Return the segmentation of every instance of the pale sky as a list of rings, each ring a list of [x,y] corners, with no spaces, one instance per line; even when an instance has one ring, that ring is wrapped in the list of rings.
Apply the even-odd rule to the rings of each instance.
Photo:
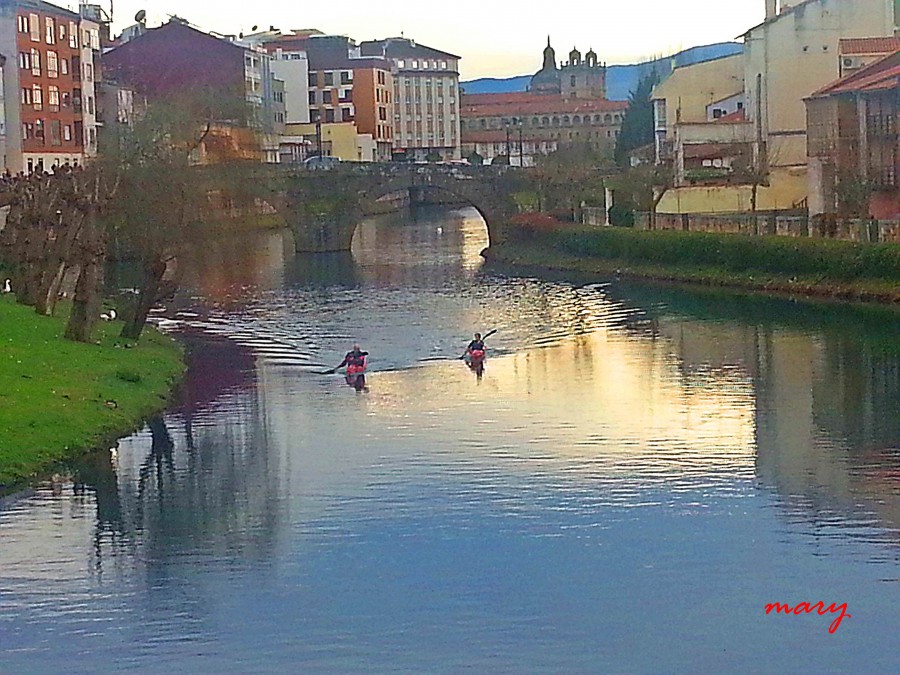
[[[403,35],[423,44],[459,55],[462,80],[488,76],[504,77],[534,73],[539,68],[548,33],[561,61],[575,45],[584,53],[592,47],[606,63],[627,63],[671,53],[690,46],[731,40],[764,18],[764,0],[604,0],[536,3],[528,0],[352,0],[309,2],[294,0],[253,0],[249,3],[232,0],[114,0],[114,28],[117,32],[132,22],[136,11],[146,9],[151,28],[168,19],[169,13],[178,15],[205,30],[228,34],[249,31],[255,24],[262,28],[317,28],[326,33],[346,35],[358,41]],[[59,5],[77,7],[76,0],[54,0]],[[111,0],[90,0],[108,9]]]

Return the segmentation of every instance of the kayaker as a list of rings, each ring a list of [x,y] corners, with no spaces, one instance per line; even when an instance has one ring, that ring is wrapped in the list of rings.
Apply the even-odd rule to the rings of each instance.
[[[365,370],[366,363],[366,359],[368,352],[362,351],[359,344],[354,344],[352,350],[346,354],[342,362],[332,370],[336,370],[346,366],[348,375],[358,373]]]
[[[484,342],[480,333],[475,333],[474,338],[469,344],[466,350],[464,357],[468,357],[474,360],[479,360],[484,358],[486,352],[486,348]]]

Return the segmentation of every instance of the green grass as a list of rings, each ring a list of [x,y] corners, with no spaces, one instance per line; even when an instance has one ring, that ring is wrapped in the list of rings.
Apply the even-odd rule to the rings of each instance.
[[[172,340],[148,328],[139,344],[117,338],[122,325],[118,322],[102,323],[96,331],[97,344],[78,344],[62,339],[66,318],[37,316],[32,308],[16,305],[8,295],[0,298],[0,489],[18,485],[46,471],[56,463],[99,447],[131,431],[148,417],[164,409],[172,390],[184,372],[181,348]]]

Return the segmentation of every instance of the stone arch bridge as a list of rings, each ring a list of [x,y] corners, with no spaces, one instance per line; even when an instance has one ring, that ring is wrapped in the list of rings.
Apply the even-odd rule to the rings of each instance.
[[[359,223],[374,211],[375,202],[381,197],[406,190],[427,188],[445,193],[476,208],[486,222],[491,244],[504,242],[505,226],[511,216],[520,212],[513,195],[528,188],[527,170],[508,167],[478,167],[446,165],[385,164],[363,164],[347,163],[319,170],[279,169],[264,182],[267,194],[265,198],[281,215],[293,231],[297,252],[349,251],[354,233]]]

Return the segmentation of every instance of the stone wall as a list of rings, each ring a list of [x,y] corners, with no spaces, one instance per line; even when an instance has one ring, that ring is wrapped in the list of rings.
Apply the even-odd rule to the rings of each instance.
[[[798,237],[830,238],[847,241],[878,243],[900,243],[900,221],[845,219],[810,219],[805,216],[785,216],[768,213],[752,214],[743,213],[725,214],[656,214],[655,224],[651,229],[649,212],[636,213],[635,229],[673,230],[754,235],[772,235]]]

